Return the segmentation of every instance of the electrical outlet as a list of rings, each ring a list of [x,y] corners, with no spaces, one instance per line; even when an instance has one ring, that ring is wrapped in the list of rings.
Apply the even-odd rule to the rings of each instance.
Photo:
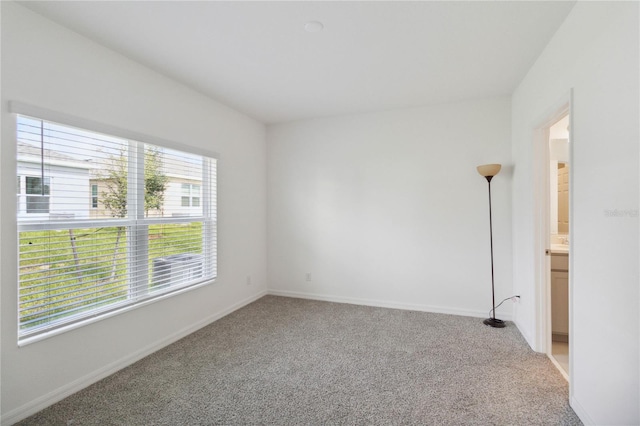
[[[252,285],[252,278],[249,274],[246,278],[246,285]]]
[[[311,280],[311,274],[312,273],[308,272],[305,274],[305,278],[307,282],[311,282],[312,278]]]

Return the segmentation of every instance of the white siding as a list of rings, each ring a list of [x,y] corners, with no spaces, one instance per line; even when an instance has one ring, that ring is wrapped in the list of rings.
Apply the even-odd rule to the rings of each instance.
[[[44,216],[56,217],[56,215],[70,218],[81,219],[88,218],[91,198],[88,169],[51,165],[45,165],[45,177],[50,178],[49,214],[33,213],[27,213],[26,202],[25,176],[41,177],[41,164],[25,162],[19,162],[17,168],[17,174],[20,178],[20,187],[21,193],[18,198],[18,218],[23,219],[34,219],[37,215],[40,219]]]

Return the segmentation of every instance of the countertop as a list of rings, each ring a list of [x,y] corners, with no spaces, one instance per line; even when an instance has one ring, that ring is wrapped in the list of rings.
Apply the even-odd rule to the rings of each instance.
[[[550,249],[551,254],[554,255],[554,254],[559,255],[568,255],[569,253],[569,245],[561,244],[551,244]]]

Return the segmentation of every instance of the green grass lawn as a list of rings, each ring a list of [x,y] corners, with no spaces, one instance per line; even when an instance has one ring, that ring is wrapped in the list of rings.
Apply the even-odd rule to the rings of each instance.
[[[133,290],[129,282],[126,228],[105,227],[101,228],[49,231],[20,232],[19,236],[20,328],[26,329],[57,320],[86,310],[117,303],[128,299]],[[149,240],[148,257],[140,261],[147,264],[149,280],[134,290],[138,293],[153,290],[152,273],[153,259],[184,253],[202,254],[202,223],[151,225],[148,230]]]

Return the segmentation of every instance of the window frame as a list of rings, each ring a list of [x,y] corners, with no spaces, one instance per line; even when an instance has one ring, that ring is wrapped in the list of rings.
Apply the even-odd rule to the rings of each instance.
[[[18,214],[25,214],[31,217],[47,217],[50,212],[50,204],[51,194],[52,178],[49,176],[45,176],[46,193],[43,195],[40,193],[29,193],[28,191],[29,187],[27,183],[27,179],[41,179],[41,176],[37,176],[28,174],[17,174],[17,181],[16,194],[18,198]],[[30,201],[30,198],[35,198],[38,197],[46,199],[46,211],[39,209],[30,209],[29,206],[34,201]]]
[[[181,207],[185,207],[189,208],[196,207],[200,207],[201,205],[202,193],[203,195],[202,185],[190,183],[181,183]],[[194,190],[196,186],[198,189]],[[197,203],[194,201],[197,200]]]
[[[29,192],[30,187],[28,181],[30,179],[34,179],[43,180],[41,176],[24,175],[25,183],[25,193],[20,195],[25,196],[25,213],[29,215],[50,215],[51,186],[52,180],[50,176],[45,176],[44,181],[40,183],[41,191],[39,192]],[[30,208],[30,205],[37,204],[44,204],[43,201],[46,201],[46,210],[43,208]]]
[[[144,216],[144,184],[133,187],[135,179],[130,179],[130,190],[138,191],[137,198],[139,205],[135,213],[127,218],[115,218],[106,220],[84,219],[73,223],[68,221],[48,221],[48,229],[78,229],[90,226],[131,226],[134,231],[131,237],[137,239],[148,237],[148,229],[152,224],[201,222],[203,227],[202,256],[213,256],[211,267],[213,272],[211,277],[207,277],[196,283],[174,288],[154,296],[144,298],[107,309],[103,312],[99,309],[93,314],[62,325],[26,333],[22,332],[18,321],[18,345],[22,346],[66,332],[161,300],[214,283],[218,277],[217,212],[217,179],[219,163],[219,154],[189,145],[174,142],[150,136],[89,120],[14,101],[9,101],[9,111],[17,121],[17,115],[21,115],[128,140],[138,148],[144,149],[145,144],[166,148],[211,159],[215,162],[212,193],[212,212],[209,211],[209,206],[202,202],[202,216],[152,218]],[[18,239],[20,231],[43,228],[37,223],[19,223],[19,210],[15,216],[17,228],[15,252],[20,263]],[[18,188],[26,190],[26,182],[25,175],[18,175]],[[209,180],[208,170],[203,162],[203,184]],[[16,284],[18,292],[18,307],[20,294],[20,280],[16,275]],[[147,268],[138,268],[143,275],[149,275]],[[138,177],[144,179],[143,170],[137,169]],[[93,209],[93,191],[91,190],[90,209]],[[14,132],[14,145],[17,145],[17,132]],[[208,234],[204,229],[211,230],[210,238],[204,237]],[[49,177],[49,196],[52,181]],[[144,224],[136,225],[141,219]],[[13,165],[17,166],[16,158]],[[132,270],[136,266],[130,265]]]
[[[91,207],[89,208],[93,209],[97,209],[99,206],[99,189],[98,184],[90,184],[90,194],[91,199],[90,201]],[[95,195],[94,192],[94,187],[95,189]]]

